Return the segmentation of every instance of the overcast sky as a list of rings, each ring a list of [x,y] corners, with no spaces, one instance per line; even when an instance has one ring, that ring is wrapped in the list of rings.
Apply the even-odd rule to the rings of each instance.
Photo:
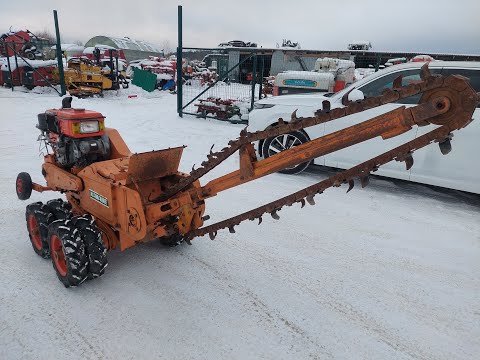
[[[177,37],[177,5],[183,5],[184,46],[201,47],[213,47],[222,42],[235,39],[254,42],[264,47],[273,47],[284,38],[299,42],[303,49],[341,50],[354,40],[365,40],[371,42],[375,50],[480,54],[480,0],[331,0],[280,0],[276,1],[264,0],[217,0],[186,0],[180,2],[160,0],[116,1],[83,0],[79,1],[53,0],[0,0],[0,32],[8,31],[10,27],[27,28],[33,32],[46,29],[54,33],[52,9],[58,10],[62,42],[87,41],[93,36],[102,35],[121,37],[126,36],[163,46],[168,40],[172,48],[176,47]]]

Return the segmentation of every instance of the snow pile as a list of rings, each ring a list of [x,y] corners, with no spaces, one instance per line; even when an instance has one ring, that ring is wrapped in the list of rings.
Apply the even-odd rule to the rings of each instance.
[[[18,57],[16,63],[14,55],[9,58],[8,60],[7,57],[0,57],[1,71],[8,71],[9,69],[8,65],[8,61],[10,61],[10,67],[12,71],[17,69],[17,62],[19,69],[20,68],[29,66],[33,68],[39,68],[44,67],[57,66],[57,60],[27,60],[25,61]]]
[[[68,53],[78,52],[80,53],[84,51],[84,46],[83,46],[75,44],[64,43],[66,44],[61,44],[61,48],[62,52],[70,52]],[[55,45],[50,48],[56,50],[56,45]]]

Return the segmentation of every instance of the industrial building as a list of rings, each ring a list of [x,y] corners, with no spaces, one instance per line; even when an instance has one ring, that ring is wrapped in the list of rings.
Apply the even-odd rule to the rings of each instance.
[[[246,82],[250,79],[248,75],[252,73],[254,69],[264,77],[272,75],[274,76],[281,72],[289,70],[298,71],[310,71],[314,68],[316,59],[326,57],[350,60],[355,63],[356,68],[373,68],[377,69],[386,63],[388,60],[400,58],[411,59],[419,53],[401,52],[357,51],[353,50],[335,51],[293,49],[277,48],[273,49],[261,48],[220,48],[203,53],[205,56],[204,60],[207,66],[216,68],[221,77],[225,73],[230,69],[234,68],[229,74],[229,79],[235,81]],[[421,54],[432,56],[435,60],[452,61],[480,61],[480,55],[470,55],[438,53],[427,53]],[[186,51],[183,55],[188,58],[193,54]],[[252,53],[256,53],[256,57],[251,57]]]
[[[131,61],[135,60],[148,58],[148,56],[163,56],[163,49],[153,44],[144,41],[132,39],[128,37],[119,38],[106,36],[96,36],[87,41],[84,47],[94,47],[98,45],[104,45],[123,50],[126,60],[130,62]]]

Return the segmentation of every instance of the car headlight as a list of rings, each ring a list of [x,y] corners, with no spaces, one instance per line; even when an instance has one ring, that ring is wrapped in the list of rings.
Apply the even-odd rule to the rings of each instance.
[[[87,133],[92,133],[99,132],[99,122],[97,121],[87,121],[85,122],[80,122],[80,133],[84,134]]]
[[[275,106],[274,104],[263,104],[255,103],[253,108],[256,109],[262,109],[271,108]]]
[[[73,133],[76,134],[85,134],[96,133],[103,130],[103,122],[101,123],[98,121],[85,121],[73,124]]]

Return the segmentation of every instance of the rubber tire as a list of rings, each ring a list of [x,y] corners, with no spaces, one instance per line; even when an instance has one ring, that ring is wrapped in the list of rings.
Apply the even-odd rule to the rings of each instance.
[[[73,215],[71,211],[72,208],[70,204],[62,199],[58,199],[49,200],[46,204],[46,205],[53,214],[56,220],[61,220],[70,219]]]
[[[30,198],[32,191],[32,182],[31,177],[28,173],[24,172],[22,172],[17,175],[16,184],[16,189],[17,197],[21,200],[26,200]]]
[[[53,214],[49,211],[48,207],[41,202],[38,202],[30,204],[26,207],[26,214],[27,228],[29,235],[30,241],[35,252],[36,253],[43,258],[50,258],[50,249],[48,241],[48,228],[49,224],[55,220]],[[41,249],[37,248],[32,238],[31,230],[29,228],[29,219],[30,215],[35,216],[39,229],[41,240],[42,245]]]
[[[87,214],[86,215],[73,217],[72,220],[81,233],[82,239],[85,245],[86,252],[88,259],[88,279],[93,279],[102,276],[108,264],[107,257],[107,250],[104,245],[101,232],[95,224],[95,221],[91,215]]]
[[[298,165],[292,168],[279,171],[279,173],[288,174],[298,174],[306,170],[312,161],[311,160],[304,163]],[[288,133],[286,133],[297,137],[301,142],[302,145],[310,140],[304,132],[298,131],[293,131]],[[265,140],[262,147],[262,154],[265,159],[269,157],[268,150],[272,141],[276,138],[272,137]]]
[[[85,281],[88,276],[88,258],[86,252],[85,245],[79,230],[74,224],[72,220],[66,219],[68,220],[56,220],[49,225],[48,239],[49,245],[52,251],[52,238],[55,234],[59,238],[62,246],[67,270],[65,275],[62,275],[55,263],[54,255],[52,253],[52,265],[56,272],[59,279],[65,287],[76,287]]]

